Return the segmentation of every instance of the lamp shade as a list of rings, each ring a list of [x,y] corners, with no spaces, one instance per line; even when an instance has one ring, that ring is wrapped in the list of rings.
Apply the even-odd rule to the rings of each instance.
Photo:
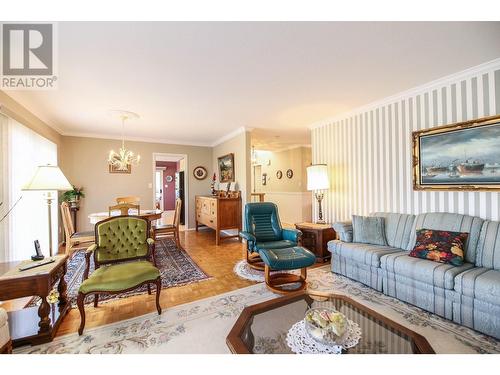
[[[39,166],[31,180],[21,189],[24,190],[39,190],[43,191],[52,190],[56,190],[65,191],[73,189],[72,185],[71,185],[58,166],[44,165],[46,166]]]
[[[330,184],[329,183],[327,164],[315,164],[307,167],[307,190],[317,190],[328,189]]]

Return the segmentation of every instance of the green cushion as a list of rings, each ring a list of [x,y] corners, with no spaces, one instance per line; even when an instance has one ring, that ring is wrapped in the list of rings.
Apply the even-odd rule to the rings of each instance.
[[[102,266],[93,272],[88,279],[84,280],[79,289],[79,292],[86,294],[90,293],[107,291],[116,292],[132,288],[146,281],[157,279],[160,275],[159,271],[150,261],[135,261],[133,262],[121,263],[112,265]]]
[[[308,267],[314,264],[316,259],[314,254],[308,250],[302,247],[297,246],[295,247],[277,249],[259,250],[259,254],[263,261],[273,270],[290,270]]]
[[[141,218],[133,217],[122,217],[107,221],[97,225],[97,239],[98,247],[96,251],[96,259],[98,263],[116,260],[125,260],[128,258],[132,258],[144,256],[148,255],[147,232],[147,221]]]

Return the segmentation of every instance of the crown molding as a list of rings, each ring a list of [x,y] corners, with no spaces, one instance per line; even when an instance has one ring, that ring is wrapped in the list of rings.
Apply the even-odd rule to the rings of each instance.
[[[446,76],[398,93],[356,108],[352,110],[314,123],[307,127],[311,130],[322,127],[369,110],[409,98],[417,95],[467,78],[473,75],[483,74],[500,68],[500,58],[498,58],[487,62]]]
[[[212,147],[210,143],[194,142],[182,141],[176,140],[162,139],[142,137],[124,137],[125,141],[152,143],[166,144],[175,145],[180,145],[200,147]],[[119,136],[115,135],[104,134],[88,133],[68,132],[64,132],[61,136],[74,137],[93,138],[102,139],[119,140],[123,139]]]
[[[235,137],[240,134],[246,132],[251,132],[255,128],[251,128],[242,126],[220,138],[216,141],[210,144],[211,147],[214,147]]]

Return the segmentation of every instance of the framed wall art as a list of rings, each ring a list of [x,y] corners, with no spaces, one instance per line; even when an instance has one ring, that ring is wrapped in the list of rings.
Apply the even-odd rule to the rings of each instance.
[[[218,158],[219,179],[221,183],[232,182],[235,180],[234,163],[234,155],[235,154],[231,153]]]
[[[127,164],[127,169],[119,169],[119,167],[117,165],[113,164],[114,165],[109,164],[109,173],[126,174],[131,174],[131,164]]]
[[[500,115],[413,132],[413,181],[415,190],[500,190]]]
[[[202,166],[196,166],[198,167],[194,168],[193,173],[194,177],[198,180],[204,180],[208,175],[207,169]]]

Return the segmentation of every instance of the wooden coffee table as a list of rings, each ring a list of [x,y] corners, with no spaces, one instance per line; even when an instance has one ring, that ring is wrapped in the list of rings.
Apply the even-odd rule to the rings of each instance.
[[[286,296],[246,307],[241,314],[227,337],[226,342],[232,353],[243,354],[259,353],[266,352],[266,345],[272,345],[274,353],[292,353],[286,343],[279,345],[292,325],[304,318],[306,311],[312,307],[329,307],[341,312],[360,326],[362,333],[361,341],[354,347],[349,349],[345,353],[372,354],[380,353],[393,354],[435,354],[434,350],[423,336],[393,321],[360,303],[342,295],[305,292],[298,292]]]

